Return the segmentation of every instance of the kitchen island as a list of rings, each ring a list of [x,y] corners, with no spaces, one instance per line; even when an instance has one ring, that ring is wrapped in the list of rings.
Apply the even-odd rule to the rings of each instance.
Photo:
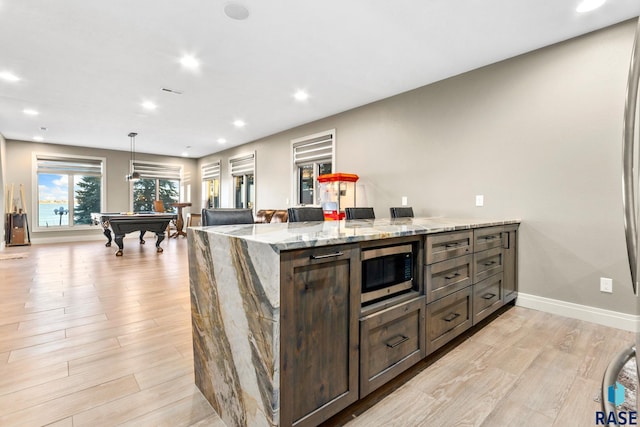
[[[517,263],[515,234],[519,220],[471,220],[440,218],[387,219],[219,226],[188,228],[189,264],[195,374],[196,384],[226,424],[232,426],[316,425],[361,398],[516,296]],[[360,305],[361,249],[390,244],[410,244],[415,248],[415,285],[409,292],[366,306]]]

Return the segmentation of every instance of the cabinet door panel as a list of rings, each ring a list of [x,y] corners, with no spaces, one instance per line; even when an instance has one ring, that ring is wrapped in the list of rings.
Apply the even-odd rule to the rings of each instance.
[[[479,252],[487,250],[493,248],[497,248],[502,246],[502,232],[504,228],[503,226],[497,226],[495,227],[490,227],[482,228],[474,230],[474,251]]]
[[[427,341],[426,346],[428,355],[472,326],[472,286],[463,289],[427,305],[427,316],[426,320],[427,326]]]
[[[489,315],[502,306],[502,292],[503,274],[500,273],[473,285],[474,290],[473,301],[473,321],[474,325]]]
[[[467,255],[461,257],[425,266],[426,289],[427,301],[429,303],[466,287],[472,283],[472,275],[473,255]]]
[[[357,346],[358,332],[359,294],[357,284],[360,277],[356,267],[357,250],[341,247],[334,251],[300,251],[286,268],[288,274],[281,283],[282,296],[281,307],[282,387],[281,393],[282,415],[281,420],[283,425],[315,425],[357,400],[358,394]]]
[[[425,298],[422,296],[366,317],[360,319],[361,337],[360,398],[365,396],[417,362],[425,356],[425,335],[424,331],[425,319]]]
[[[428,235],[426,239],[426,264],[429,264],[442,261],[464,255],[469,254],[473,252],[473,235],[472,231],[464,231],[462,232],[450,232],[432,235]]]
[[[503,268],[503,251],[501,247],[495,248],[480,252],[474,254],[474,263],[473,272],[474,278],[473,283],[477,283],[495,274],[502,272]]]

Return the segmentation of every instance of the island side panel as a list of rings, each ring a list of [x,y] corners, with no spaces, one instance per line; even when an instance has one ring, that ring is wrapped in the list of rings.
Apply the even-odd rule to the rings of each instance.
[[[196,385],[228,426],[277,426],[279,421],[279,254],[267,244],[252,242],[201,230],[189,229],[189,267],[192,315],[195,377]]]

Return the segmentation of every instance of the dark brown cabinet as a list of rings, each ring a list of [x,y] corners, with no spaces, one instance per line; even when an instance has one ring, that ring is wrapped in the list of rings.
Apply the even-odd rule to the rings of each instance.
[[[427,328],[427,341],[426,343],[427,353],[428,355],[468,329],[472,326],[472,298],[471,285],[467,287],[451,294],[427,305],[427,316],[426,320]]]
[[[358,328],[360,305],[360,265],[359,250],[356,245],[341,245],[287,252],[281,254],[281,405],[280,420],[282,426],[306,426],[316,425],[358,400],[358,387],[359,335]]]
[[[425,298],[422,296],[364,317],[360,321],[361,338],[360,387],[360,398],[365,396],[425,357],[425,335],[424,331],[425,319]]]
[[[505,226],[503,236],[504,270],[503,289],[503,303],[506,304],[516,299],[518,290],[517,282],[518,274],[517,252],[518,234],[518,224]]]
[[[502,295],[503,289],[503,273],[498,273],[480,282],[474,284],[473,289],[473,323],[474,325],[492,313],[503,305]]]

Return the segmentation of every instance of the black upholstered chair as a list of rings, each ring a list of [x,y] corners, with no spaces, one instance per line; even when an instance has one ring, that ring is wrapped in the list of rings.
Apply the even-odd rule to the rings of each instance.
[[[374,209],[371,207],[346,207],[345,210],[346,218],[347,220],[358,219],[375,219]]]
[[[391,207],[390,210],[390,214],[391,218],[402,218],[406,217],[413,218],[414,216],[413,210],[412,207],[402,206],[404,207]]]
[[[214,209],[202,209],[202,219],[201,217],[202,226],[222,225],[243,224],[253,224],[254,222],[253,214],[251,209],[216,208]]]
[[[288,208],[288,221],[291,222],[324,221],[324,213],[322,207],[295,207],[291,208]]]

